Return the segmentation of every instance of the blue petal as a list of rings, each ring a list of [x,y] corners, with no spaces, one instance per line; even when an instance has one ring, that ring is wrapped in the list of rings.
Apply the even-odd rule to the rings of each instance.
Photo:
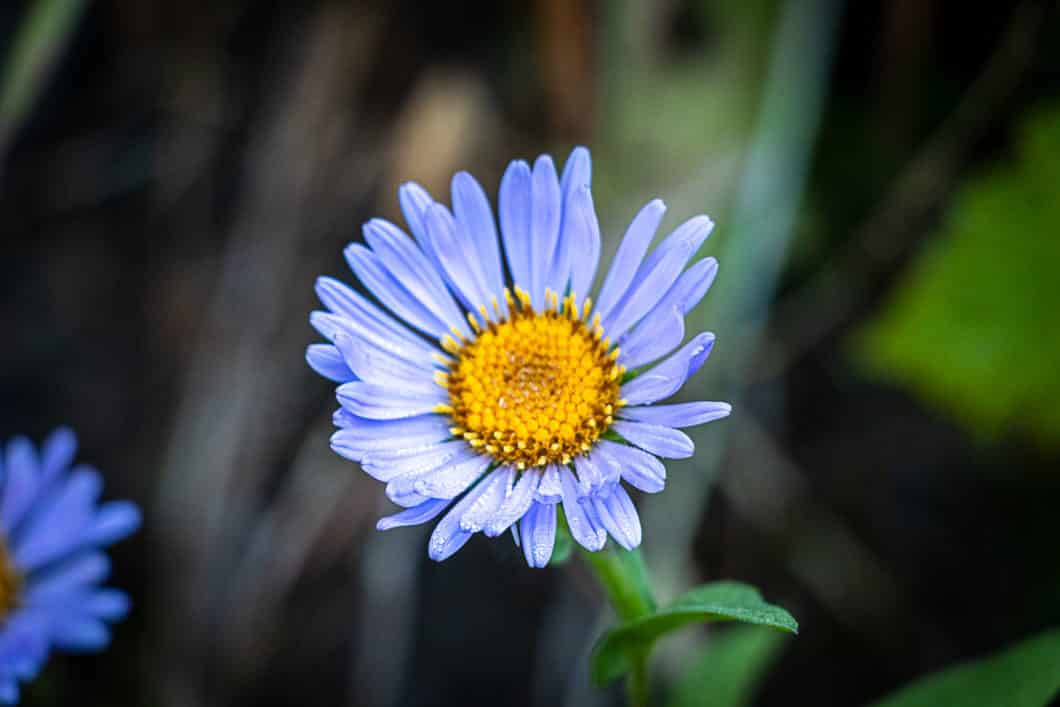
[[[388,483],[402,477],[416,477],[445,465],[458,463],[478,454],[463,439],[399,449],[395,452],[372,451],[367,453],[361,461],[363,471],[377,480]],[[408,489],[414,491],[414,483]]]
[[[440,273],[436,268],[406,234],[394,225],[382,219],[373,219],[363,226],[364,237],[382,265],[398,283],[441,321],[453,325],[462,321],[462,313],[446,288]],[[428,210],[428,215],[431,209],[444,207],[431,206]]]
[[[113,589],[101,589],[84,598],[83,608],[91,615],[109,622],[121,620],[128,615],[130,608],[130,601],[128,595],[121,591]]]
[[[414,346],[395,338],[381,338],[386,335],[365,327],[345,316],[316,311],[311,313],[310,322],[323,336],[334,342],[340,334],[349,337],[359,345],[370,347],[374,350],[385,354],[398,361],[404,362],[424,370],[430,370],[437,357],[442,355],[438,349],[434,349],[421,340]]]
[[[516,469],[512,466],[506,466],[496,469],[483,483],[487,485],[484,490],[467,509],[460,518],[460,529],[474,533],[481,531],[485,526],[494,520],[503,502],[511,493],[516,473]]]
[[[414,327],[436,338],[440,338],[449,332],[450,326],[462,325],[462,321],[448,321],[429,309],[422,301],[408,291],[382,264],[373,252],[360,244],[353,244],[344,251],[349,264],[363,284],[389,309]]]
[[[107,577],[110,569],[110,563],[106,555],[100,551],[81,554],[34,578],[27,584],[24,598],[25,604],[31,606],[48,601],[78,588],[101,582]]]
[[[490,491],[499,477],[503,481],[503,472],[498,469],[481,481],[474,487],[458,502],[452,508],[435,527],[428,544],[428,556],[435,561],[442,561],[451,556],[461,548],[471,536],[472,532],[461,527],[461,519],[464,515],[480,497]]]
[[[5,464],[8,474],[16,467],[27,469],[30,473],[36,475],[39,471],[39,461],[36,449],[33,444],[28,438],[20,436],[10,439],[5,450]]]
[[[631,422],[619,420],[612,423],[612,429],[629,442],[654,455],[665,458],[679,459],[691,457],[694,452],[694,445],[692,441],[685,433],[669,427],[639,422]]]
[[[595,514],[589,512],[587,506],[583,504],[584,498],[578,484],[569,468],[563,467],[560,471],[564,513],[572,536],[577,542],[590,551],[599,551],[606,542],[606,532],[599,525]]]
[[[28,439],[20,437],[10,440],[6,450],[6,477],[3,482],[2,499],[0,499],[0,528],[8,536],[30,507],[40,487],[40,473],[36,450]]]
[[[484,191],[477,181],[467,172],[458,172],[451,181],[451,193],[453,214],[473,246],[470,252],[481,267],[485,280],[485,288],[490,297],[496,297],[501,307],[506,309],[506,303],[502,295],[505,284],[497,232],[489,201]]]
[[[668,245],[686,241],[693,245],[693,254],[699,248],[712,232],[715,224],[707,215],[698,215],[686,221],[679,226],[654,250],[643,261],[634,278],[634,282],[639,282],[651,271],[656,268],[662,259],[667,256]]]
[[[613,458],[606,453],[598,444],[592,451],[588,458],[593,467],[596,469],[597,477],[597,481],[592,491],[598,491],[598,490],[618,483],[621,478],[622,466]]]
[[[140,527],[142,520],[142,515],[137,505],[129,501],[110,501],[99,506],[90,528],[85,530],[84,542],[104,546],[118,541],[130,535]]]
[[[341,405],[356,415],[370,419],[390,420],[414,417],[431,413],[439,405],[447,401],[447,393],[439,387],[436,391],[423,391],[413,388],[395,390],[394,386],[384,386],[362,381],[353,381],[337,387],[337,397]]]
[[[555,464],[548,464],[542,473],[540,482],[537,490],[535,493],[535,501],[539,503],[550,504],[558,504],[562,499],[562,490],[560,476],[560,467]]]
[[[446,208],[438,203],[430,207],[425,216],[427,231],[448,281],[468,310],[477,312],[480,306],[487,307],[487,312],[494,294],[490,290],[473,244],[464,238],[464,234]]]
[[[355,379],[356,377],[346,364],[336,347],[330,344],[312,344],[307,347],[306,360],[310,367],[319,374],[326,378],[339,383],[347,382]]]
[[[530,270],[531,240],[530,236],[531,224],[531,171],[526,162],[520,160],[511,162],[502,178],[499,193],[499,210],[501,231],[506,257],[512,277],[513,284],[529,291],[531,287]]]
[[[332,421],[335,426],[341,428],[355,426],[360,418],[359,418],[343,408],[339,407],[333,412]]]
[[[519,522],[519,528],[521,539],[521,545],[527,562],[530,567],[541,568],[547,566],[553,552],[555,539],[557,521],[555,504],[535,502]]]
[[[535,470],[528,470],[523,472],[510,493],[504,500],[494,516],[484,528],[485,536],[496,537],[505,531],[528,511],[533,500],[541,480],[542,472]]]
[[[650,363],[669,353],[680,344],[685,335],[684,316],[681,310],[675,306],[668,309],[659,308],[657,312],[647,315],[620,343],[620,363],[630,369]]]
[[[724,402],[712,402],[702,401],[698,402],[679,403],[666,405],[623,407],[618,413],[619,417],[624,419],[671,427],[688,427],[702,424],[728,416],[731,411],[731,405]]]
[[[680,307],[683,313],[687,315],[700,301],[709,289],[717,275],[718,263],[713,257],[707,257],[698,261],[682,274],[659,303],[658,308],[675,306]]]
[[[17,681],[13,678],[5,677],[0,677],[0,703],[12,705],[17,704],[19,700],[19,689]]]
[[[415,479],[414,484],[414,490],[421,495],[429,498],[452,499],[460,495],[485,472],[492,460],[486,455],[473,454],[468,458],[457,463],[451,463]]]
[[[703,243],[713,227],[713,223],[704,215],[690,220],[678,228],[649,255],[638,270],[631,285],[619,304],[614,308],[609,316],[603,316],[603,327],[608,336],[617,339],[655,307],[675,282],[689,260]]]
[[[597,452],[614,461],[620,467],[622,479],[636,488],[647,493],[656,493],[662,491],[665,485],[666,473],[664,465],[654,456],[634,447],[600,439],[597,443]]]
[[[379,257],[388,270],[404,283],[406,279],[415,279],[434,296],[451,301],[439,270],[423,249],[415,242],[409,238],[407,233],[398,226],[382,218],[372,218],[361,227],[365,242]]]
[[[632,550],[640,545],[642,538],[642,530],[639,516],[633,503],[628,494],[621,486],[616,484],[611,488],[610,493],[604,496],[594,496],[592,502],[598,518],[604,527],[617,543],[627,550]]]
[[[45,441],[42,447],[40,467],[41,471],[40,486],[46,486],[68,468],[72,464],[77,448],[77,439],[75,433],[68,427],[59,427],[53,431]]]
[[[620,394],[627,404],[632,405],[652,403],[666,398],[675,393],[691,375],[695,373],[710,354],[714,341],[714,334],[705,332],[698,335],[664,361],[635,378],[621,387]]]
[[[413,182],[407,182],[400,187],[398,193],[400,206],[404,217],[409,228],[424,254],[437,268],[438,262],[430,243],[423,220],[424,214],[429,206],[434,202],[428,192],[419,185]]]
[[[51,612],[21,607],[15,609],[5,617],[3,629],[0,633],[0,665],[2,669],[1,677],[10,677],[25,679],[35,677],[47,656],[50,626],[53,620]]]
[[[665,204],[660,199],[655,199],[643,207],[634,218],[627,230],[612,262],[597,300],[596,310],[602,318],[607,318],[626,292],[650,244],[666,210]]]
[[[98,472],[86,467],[78,467],[64,480],[53,496],[29,517],[17,541],[12,548],[15,562],[24,572],[30,572],[69,553],[83,544],[85,531],[93,520],[94,505],[100,493],[102,482]]]
[[[382,385],[398,390],[416,391],[428,393],[438,390],[438,385],[434,380],[434,370],[429,360],[416,362],[394,356],[388,352],[354,339],[344,331],[336,331],[333,341],[348,368],[355,374],[355,379]]]
[[[363,338],[378,347],[409,358],[429,358],[436,349],[393,318],[340,281],[327,277],[319,277],[316,283],[316,291],[321,302],[336,315],[313,312],[310,321],[327,339],[332,339],[335,330],[345,329],[356,338]]]
[[[451,500],[441,499],[429,499],[419,505],[380,519],[375,527],[380,531],[385,531],[393,528],[417,525],[430,521],[442,512],[450,504]]]
[[[577,475],[581,489],[583,494],[587,494],[605,483],[606,479],[604,472],[591,456],[579,456],[574,458],[574,464],[577,471]]]
[[[72,652],[94,652],[106,647],[110,640],[110,632],[105,623],[99,619],[89,616],[79,616],[57,621],[53,629],[52,639],[56,646],[64,650]]]
[[[415,507],[421,505],[430,499],[406,487],[400,488],[396,488],[393,483],[387,485],[386,490],[386,497],[395,504],[407,508]]]
[[[569,209],[565,214],[564,228],[569,230],[567,235],[571,241],[571,271],[570,290],[582,301],[589,295],[594,280],[600,257],[601,245],[600,229],[594,207],[591,193],[589,187],[584,187],[575,194]]]
[[[697,262],[682,274],[655,307],[656,314],[649,313],[634,329],[618,340],[622,351],[621,363],[630,369],[648,363],[667,354],[680,343],[684,335],[684,321],[677,327],[674,316],[661,314],[676,309],[686,316],[699,302],[708,290],[717,273],[717,260],[709,257]],[[665,317],[666,322],[658,321],[658,317]],[[675,334],[679,328],[680,335]]]
[[[579,191],[589,188],[591,183],[591,162],[589,152],[585,147],[575,147],[566,161],[560,182],[561,202],[561,214],[558,239],[545,286],[563,297],[570,279],[572,254],[578,251],[578,257],[584,257],[586,252],[574,250],[575,246],[582,246],[580,214],[575,214],[573,209],[576,195]]]
[[[334,433],[331,439],[332,448],[341,455],[359,462],[365,455],[380,451],[396,451],[436,444],[451,437],[449,420],[443,416],[432,414],[423,416],[383,421],[356,416],[347,417],[347,426]]]
[[[531,220],[530,270],[531,286],[530,292],[532,304],[536,310],[541,311],[545,303],[545,289],[552,265],[558,239],[562,204],[558,177],[553,163],[549,155],[540,155],[535,162],[532,175],[531,188],[532,209]]]

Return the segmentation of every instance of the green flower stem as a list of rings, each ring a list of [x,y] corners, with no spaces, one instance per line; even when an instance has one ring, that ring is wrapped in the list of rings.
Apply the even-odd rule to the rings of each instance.
[[[603,588],[617,615],[625,622],[653,613],[656,606],[645,564],[639,550],[627,551],[607,549],[599,552],[582,551],[582,556]],[[631,669],[627,677],[627,691],[630,707],[646,707],[649,702],[649,690],[647,670],[648,651],[639,649],[635,655],[630,656]]]
[[[647,669],[647,653],[642,650],[633,662],[626,681],[626,687],[630,707],[646,707],[649,703],[649,691]]]

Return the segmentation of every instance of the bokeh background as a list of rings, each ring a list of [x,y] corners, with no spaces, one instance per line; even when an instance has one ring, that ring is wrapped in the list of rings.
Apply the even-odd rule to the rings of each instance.
[[[340,252],[374,214],[398,219],[396,186],[415,179],[446,200],[452,172],[471,169],[493,194],[506,161],[550,151],[561,160],[575,143],[590,146],[606,259],[639,205],[658,195],[669,203],[667,226],[706,211],[719,225],[703,250],[722,261],[718,281],[689,328],[715,330],[719,345],[685,397],[733,400],[734,416],[696,433],[697,458],[671,466],[668,492],[643,501],[646,556],[664,598],[710,578],[750,581],[798,617],[802,634],[781,644],[753,696],[753,705],[862,705],[929,671],[997,648],[1060,621],[1060,318],[1060,198],[1060,14],[1052,2],[966,4],[954,1],[722,0],[470,2],[266,2],[247,0],[8,0],[0,5],[0,439],[72,424],[83,442],[80,458],[104,469],[110,496],[134,498],[146,507],[145,530],[115,550],[114,582],[134,594],[136,609],[103,656],[57,658],[26,694],[25,705],[158,706],[618,705],[622,693],[588,686],[585,656],[609,615],[582,565],[531,572],[508,542],[476,539],[443,566],[426,559],[424,530],[373,531],[387,505],[380,487],[327,448],[334,391],[303,363],[317,274],[352,280]],[[695,661],[711,634],[691,630],[664,645],[655,665],[661,688]]]

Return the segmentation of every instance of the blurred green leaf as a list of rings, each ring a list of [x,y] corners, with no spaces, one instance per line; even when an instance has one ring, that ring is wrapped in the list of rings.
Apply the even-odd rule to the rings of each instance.
[[[966,707],[1046,707],[1060,692],[1060,629],[1053,629],[987,658],[957,666],[928,676],[875,704],[871,707],[938,707],[943,706]]]
[[[1056,375],[1060,336],[1055,316],[1060,305],[1060,279],[1056,275],[1060,246],[1055,230],[1060,220],[1060,200],[1055,197],[1060,174],[1060,107],[1037,114],[1025,124],[1018,159],[988,175],[970,180],[954,200],[939,236],[927,246],[878,316],[855,340],[859,358],[874,374],[906,386],[984,435],[996,437],[1016,428],[1050,446],[1060,446],[1060,376]]]
[[[753,626],[730,628],[713,636],[707,647],[673,689],[668,707],[742,707],[750,702],[754,689],[776,657],[787,638],[786,634]]]
[[[29,112],[34,100],[50,74],[50,70],[74,29],[87,3],[83,0],[39,0],[32,4],[25,19],[19,27],[9,54],[5,57],[0,82],[0,152]]]
[[[644,653],[662,636],[689,624],[719,621],[737,621],[766,626],[796,633],[798,626],[794,618],[782,608],[766,603],[755,588],[736,582],[718,582],[698,587],[680,596],[669,605],[647,615],[627,621],[607,632],[596,642],[591,659],[591,674],[596,683],[603,684],[620,677],[630,669],[630,657]]]

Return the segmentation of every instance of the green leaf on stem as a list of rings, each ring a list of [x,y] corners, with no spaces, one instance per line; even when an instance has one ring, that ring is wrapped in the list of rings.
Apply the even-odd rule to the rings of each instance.
[[[786,634],[756,626],[731,627],[711,637],[707,647],[677,683],[670,696],[669,707],[743,707],[750,703],[754,689],[777,656],[788,638]]]
[[[680,596],[670,604],[646,615],[626,621],[603,635],[595,644],[591,660],[591,673],[595,683],[604,684],[621,676],[630,670],[632,657],[644,654],[661,636],[692,623],[723,621],[739,621],[797,633],[798,625],[794,618],[782,608],[766,603],[756,589],[743,583],[725,581],[700,586]]]
[[[1060,629],[1053,629],[1017,644],[989,657],[960,665],[928,676],[873,705],[872,707],[937,707],[943,705],[958,705],[962,707],[1047,707],[1060,692]]]

